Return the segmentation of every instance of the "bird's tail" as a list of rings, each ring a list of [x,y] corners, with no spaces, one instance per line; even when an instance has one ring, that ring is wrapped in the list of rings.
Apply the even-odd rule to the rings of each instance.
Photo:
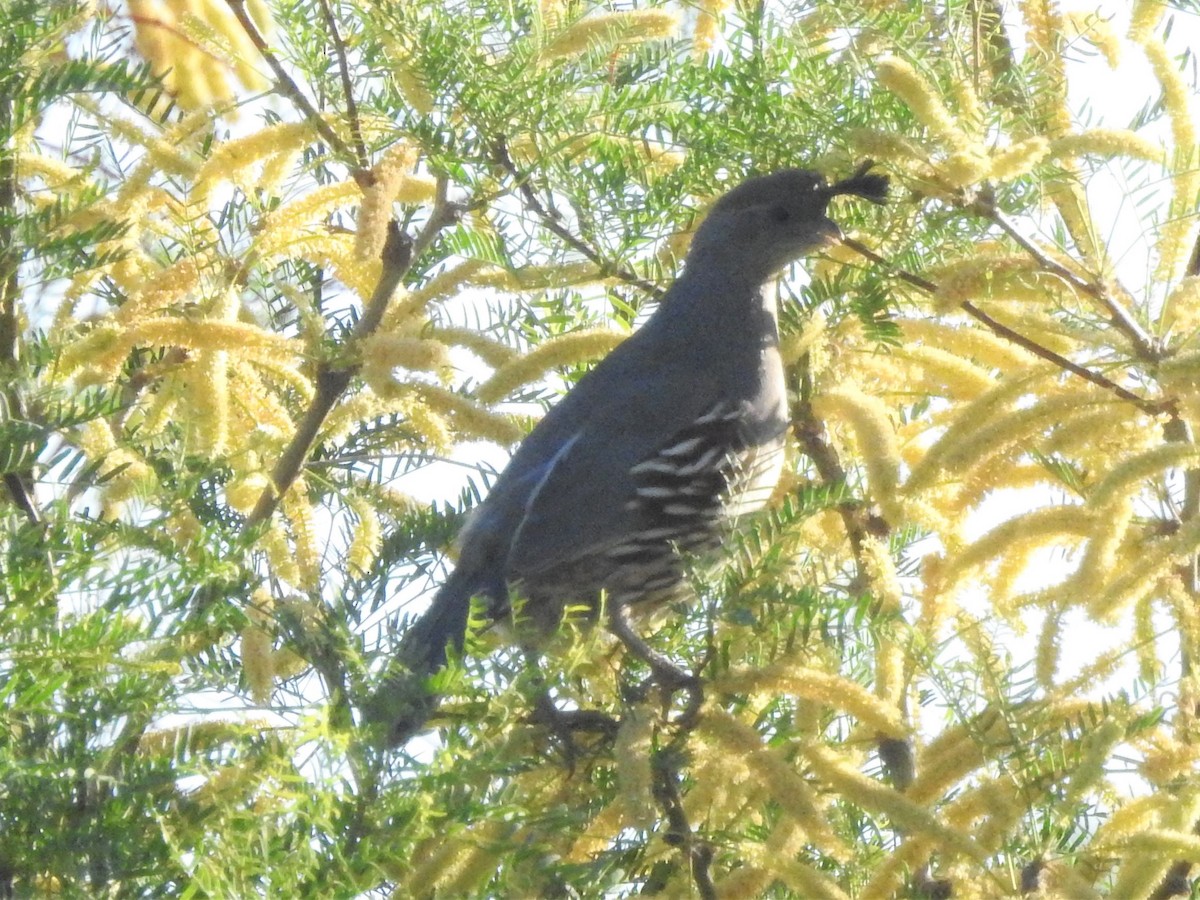
[[[456,654],[462,650],[467,628],[471,599],[476,590],[475,581],[462,571],[455,571],[440,588],[427,611],[411,624],[403,636],[395,658],[391,663],[380,687],[364,707],[365,722],[377,728],[382,742],[389,746],[398,746],[418,731],[437,709],[441,699],[429,687],[429,678],[445,667],[450,647]]]

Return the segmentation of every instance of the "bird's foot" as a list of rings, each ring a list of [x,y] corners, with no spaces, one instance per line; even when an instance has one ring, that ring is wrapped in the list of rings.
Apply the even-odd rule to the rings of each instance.
[[[599,734],[605,741],[611,741],[616,735],[619,725],[617,720],[601,711],[584,709],[564,710],[558,707],[549,693],[544,691],[540,695],[529,721],[533,724],[545,726],[560,743],[568,770],[572,773],[581,754],[576,737],[578,733]]]
[[[614,601],[609,609],[610,629],[632,655],[643,662],[650,668],[653,680],[664,692],[664,705],[669,706],[677,692],[686,690],[687,700],[676,723],[685,727],[689,726],[698,714],[703,702],[703,683],[697,674],[684,669],[648,644],[634,628],[630,619],[627,605]]]

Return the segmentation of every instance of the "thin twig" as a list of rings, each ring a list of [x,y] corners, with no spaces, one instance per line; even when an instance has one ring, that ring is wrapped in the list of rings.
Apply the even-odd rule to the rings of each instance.
[[[276,89],[289,98],[332,149],[346,160],[356,159],[356,155],[336,133],[287,72],[258,29],[245,7],[243,0],[225,0],[245,32],[271,69],[276,79]]]
[[[18,384],[17,374],[19,369],[21,329],[18,307],[20,290],[19,273],[20,252],[14,238],[14,224],[16,220],[16,151],[14,145],[0,145],[0,373],[6,385],[0,399],[0,411],[15,419],[24,418],[24,406]],[[32,525],[39,525],[43,522],[30,488],[32,472],[6,472],[3,480],[11,499]],[[12,132],[12,100],[0,96],[0,134]]]
[[[678,847],[685,855],[699,896],[705,900],[714,900],[718,896],[710,871],[714,852],[710,843],[697,837],[690,825],[678,789],[679,774],[674,762],[678,752],[672,745],[654,752],[652,759],[652,769],[654,776],[652,793],[666,816],[669,828],[665,838],[668,843]]]
[[[543,226],[594,264],[602,276],[612,276],[637,287],[658,300],[666,292],[657,285],[606,259],[594,248],[563,225],[556,213],[550,211],[537,195],[529,174],[520,172],[509,154],[505,140],[501,137],[493,143],[493,157],[495,162],[513,178],[526,209],[535,214]]]
[[[369,166],[369,158],[366,146],[362,136],[360,121],[348,64],[346,48],[338,28],[336,18],[328,0],[321,0],[321,5],[338,65],[346,103],[347,117],[357,156],[358,166],[365,171]]]
[[[1162,358],[1162,350],[1154,340],[1122,305],[1100,284],[1083,278],[1048,255],[1045,251],[1023,235],[1013,222],[991,200],[980,196],[969,208],[996,224],[1015,242],[1034,258],[1043,269],[1061,279],[1075,289],[1099,302],[1109,314],[1112,324],[1130,339],[1140,359],[1156,361]]]
[[[969,301],[964,301],[960,307],[995,333],[1035,355],[1133,404],[1150,415],[1169,414],[1174,416],[1174,404],[1170,401],[1154,402],[1139,396],[1102,375],[1076,363],[999,322]],[[859,241],[849,238],[843,238],[843,243],[860,254],[876,263],[886,267],[898,278],[930,294],[937,293],[938,287],[935,283],[914,274],[898,269]]]

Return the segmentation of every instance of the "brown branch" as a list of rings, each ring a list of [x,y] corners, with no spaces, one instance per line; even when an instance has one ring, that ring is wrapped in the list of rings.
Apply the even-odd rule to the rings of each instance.
[[[366,146],[362,136],[360,120],[348,64],[345,44],[338,29],[336,18],[328,0],[321,0],[321,5],[337,61],[345,98],[349,125],[357,156],[358,166],[364,170],[369,169],[369,158]]]
[[[16,383],[20,359],[21,319],[18,308],[20,291],[19,272],[20,252],[16,246],[13,224],[16,220],[16,147],[7,141],[0,149],[0,377],[6,385],[0,397],[0,412],[15,419],[24,418],[24,405]],[[31,472],[6,472],[3,479],[8,495],[32,525],[41,525],[42,518],[34,500],[30,486],[33,477]],[[12,132],[12,100],[7,97],[0,97],[0,135]]]
[[[1136,406],[1147,414],[1154,415],[1165,413],[1175,416],[1174,404],[1170,401],[1155,402],[1142,397],[1117,384],[1104,376],[1072,361],[996,320],[969,301],[963,301],[961,308],[995,333],[1044,360],[1093,384]],[[875,263],[885,266],[898,278],[929,294],[935,294],[939,288],[936,284],[917,275],[898,269],[858,240],[843,237],[844,244]]]
[[[654,777],[652,793],[667,818],[668,830],[664,837],[665,842],[678,848],[686,857],[699,896],[705,900],[714,900],[718,896],[710,871],[714,852],[710,843],[697,837],[688,820],[678,788],[679,773],[675,764],[678,751],[671,745],[654,752],[651,762]]]
[[[271,484],[263,493],[247,521],[247,529],[252,528],[270,518],[281,500],[297,479],[328,414],[349,385],[353,374],[352,367],[335,368],[323,362],[316,377],[317,389],[314,397],[290,442],[277,461],[271,475]],[[379,282],[347,343],[354,344],[374,331],[382,317],[388,302],[410,267],[413,259],[413,242],[392,222],[382,254],[383,268]]]
[[[295,81],[287,72],[278,58],[269,46],[246,9],[243,0],[226,0],[227,4],[251,41],[267,63],[276,79],[275,89],[288,98],[303,114],[308,121],[334,151],[349,161],[357,158],[354,153],[325,120],[321,113],[308,99]]]
[[[504,138],[500,137],[493,143],[493,160],[514,179],[525,208],[536,216],[544,227],[594,264],[602,276],[612,276],[637,287],[659,300],[666,292],[657,285],[606,259],[594,248],[561,223],[559,215],[548,209],[538,196],[531,182],[530,173],[521,173],[511,158]]]
[[[1139,358],[1149,361],[1156,361],[1162,358],[1162,349],[1123,306],[1100,283],[1083,278],[1073,271],[1048,255],[1045,251],[1023,235],[1012,221],[998,208],[990,197],[980,195],[968,208],[996,224],[1015,242],[1031,255],[1042,268],[1062,280],[1076,290],[1100,303],[1109,314],[1111,323],[1131,341]]]
[[[379,327],[391,298],[412,264],[433,241],[440,231],[460,218],[460,207],[447,199],[448,180],[442,175],[438,180],[436,200],[429,218],[416,239],[410,239],[393,220],[390,224],[382,255],[383,266],[379,281],[361,316],[345,342],[343,349],[354,348]],[[277,461],[271,475],[271,485],[264,491],[247,520],[249,530],[270,518],[282,498],[298,478],[326,417],[347,388],[357,369],[357,365],[325,363],[319,367],[316,378],[316,393],[292,439]]]

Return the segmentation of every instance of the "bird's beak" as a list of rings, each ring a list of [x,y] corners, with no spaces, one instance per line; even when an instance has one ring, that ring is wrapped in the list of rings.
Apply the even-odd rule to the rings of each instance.
[[[824,218],[819,222],[818,232],[821,236],[820,247],[827,247],[835,245],[839,243],[843,240],[843,235],[838,225],[832,220],[828,218]]]

